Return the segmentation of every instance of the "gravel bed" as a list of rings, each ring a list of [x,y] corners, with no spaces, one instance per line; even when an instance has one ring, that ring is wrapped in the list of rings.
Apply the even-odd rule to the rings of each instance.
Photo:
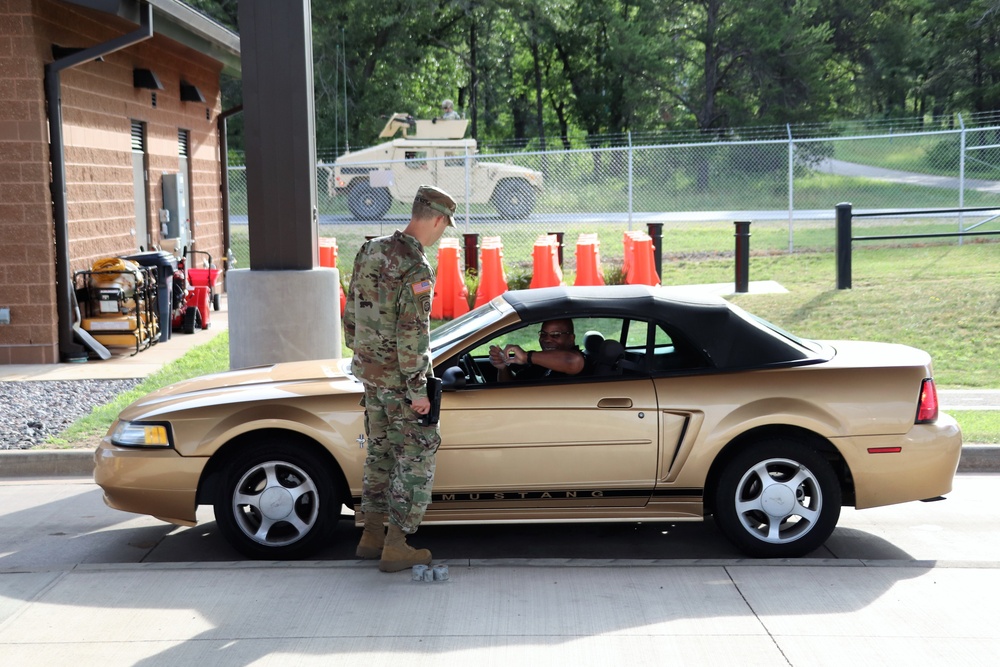
[[[94,407],[102,405],[114,399],[119,394],[137,386],[142,381],[138,379],[115,380],[37,381],[0,382],[0,450],[29,449],[43,443],[50,436],[56,436],[78,419],[89,414]]]

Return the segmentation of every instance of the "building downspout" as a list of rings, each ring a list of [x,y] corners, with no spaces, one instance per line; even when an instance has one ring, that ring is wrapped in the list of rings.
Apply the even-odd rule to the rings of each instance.
[[[222,112],[218,119],[219,144],[220,148],[220,182],[222,210],[223,234],[223,249],[226,259],[224,266],[224,280],[228,270],[235,267],[230,265],[231,252],[229,187],[228,170],[228,138],[227,134],[228,118],[243,111],[242,104]]]
[[[73,296],[74,287],[70,271],[70,263],[64,139],[63,135],[61,105],[61,72],[128,47],[153,36],[152,17],[152,6],[143,2],[140,7],[140,29],[101,44],[95,45],[45,65],[44,72],[44,83],[50,135],[51,194],[55,232],[57,307],[59,334],[59,352],[61,361],[87,361],[88,355],[85,348],[74,341],[73,323],[74,319]]]

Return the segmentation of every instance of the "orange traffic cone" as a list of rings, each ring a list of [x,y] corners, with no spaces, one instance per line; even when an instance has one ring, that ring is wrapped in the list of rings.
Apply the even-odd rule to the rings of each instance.
[[[558,238],[554,235],[543,235],[538,237],[533,248],[533,257],[534,271],[529,287],[530,289],[563,285],[561,269],[558,262]]]
[[[580,234],[577,241],[576,252],[577,273],[574,285],[581,286],[599,286],[605,284],[602,270],[600,266],[599,249],[599,242],[597,234]]]
[[[659,277],[654,267],[654,260],[652,240],[647,234],[641,233],[632,239],[631,262],[629,268],[626,272],[626,283],[631,284],[649,285],[654,286],[660,284]]]
[[[335,268],[338,252],[336,238],[332,237],[321,237],[318,239],[319,251],[319,266],[326,267]]]
[[[439,246],[437,273],[431,311],[431,317],[435,319],[450,319],[468,312],[468,290],[463,279],[460,263],[458,239],[453,238],[441,239]]]
[[[503,268],[502,257],[503,257],[501,237],[483,237],[480,247],[480,265],[481,269],[475,303],[476,307],[483,305],[508,290],[507,280]]]

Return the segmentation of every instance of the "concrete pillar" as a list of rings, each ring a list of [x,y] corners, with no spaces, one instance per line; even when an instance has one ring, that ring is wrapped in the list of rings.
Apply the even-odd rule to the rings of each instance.
[[[229,333],[230,367],[234,369],[282,362],[341,358],[341,335],[339,301],[339,271],[334,268],[317,268],[312,270],[298,271],[291,270],[273,271],[240,269],[228,271],[227,282],[229,304],[238,303],[243,307],[229,309]]]
[[[250,269],[229,271],[226,278],[229,296],[230,362],[232,369],[279,362],[340,357],[339,271],[317,267],[318,262],[311,14],[309,0],[239,0],[248,193]]]

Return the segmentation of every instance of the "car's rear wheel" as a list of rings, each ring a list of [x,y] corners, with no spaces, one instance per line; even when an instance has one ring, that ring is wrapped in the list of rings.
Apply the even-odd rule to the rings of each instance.
[[[780,558],[802,556],[820,547],[833,532],[840,515],[841,493],[838,479],[830,463],[814,449],[803,443],[783,439],[754,444],[734,457],[721,473],[714,495],[716,523],[729,540],[745,553],[753,557]]]
[[[214,505],[215,516],[221,532],[231,545],[246,556],[257,559],[293,559],[305,557],[322,546],[339,515],[335,482],[328,468],[318,456],[307,449],[292,446],[288,443],[259,444],[241,452],[227,463]]]
[[[508,179],[500,182],[493,193],[492,200],[499,213],[504,217],[521,219],[529,216],[535,207],[536,201],[536,195],[534,190],[528,182],[522,179]]]
[[[360,180],[353,183],[348,192],[348,207],[354,217],[363,220],[370,220],[381,219],[390,209],[392,202],[392,198],[387,188],[373,188],[367,180]]]

